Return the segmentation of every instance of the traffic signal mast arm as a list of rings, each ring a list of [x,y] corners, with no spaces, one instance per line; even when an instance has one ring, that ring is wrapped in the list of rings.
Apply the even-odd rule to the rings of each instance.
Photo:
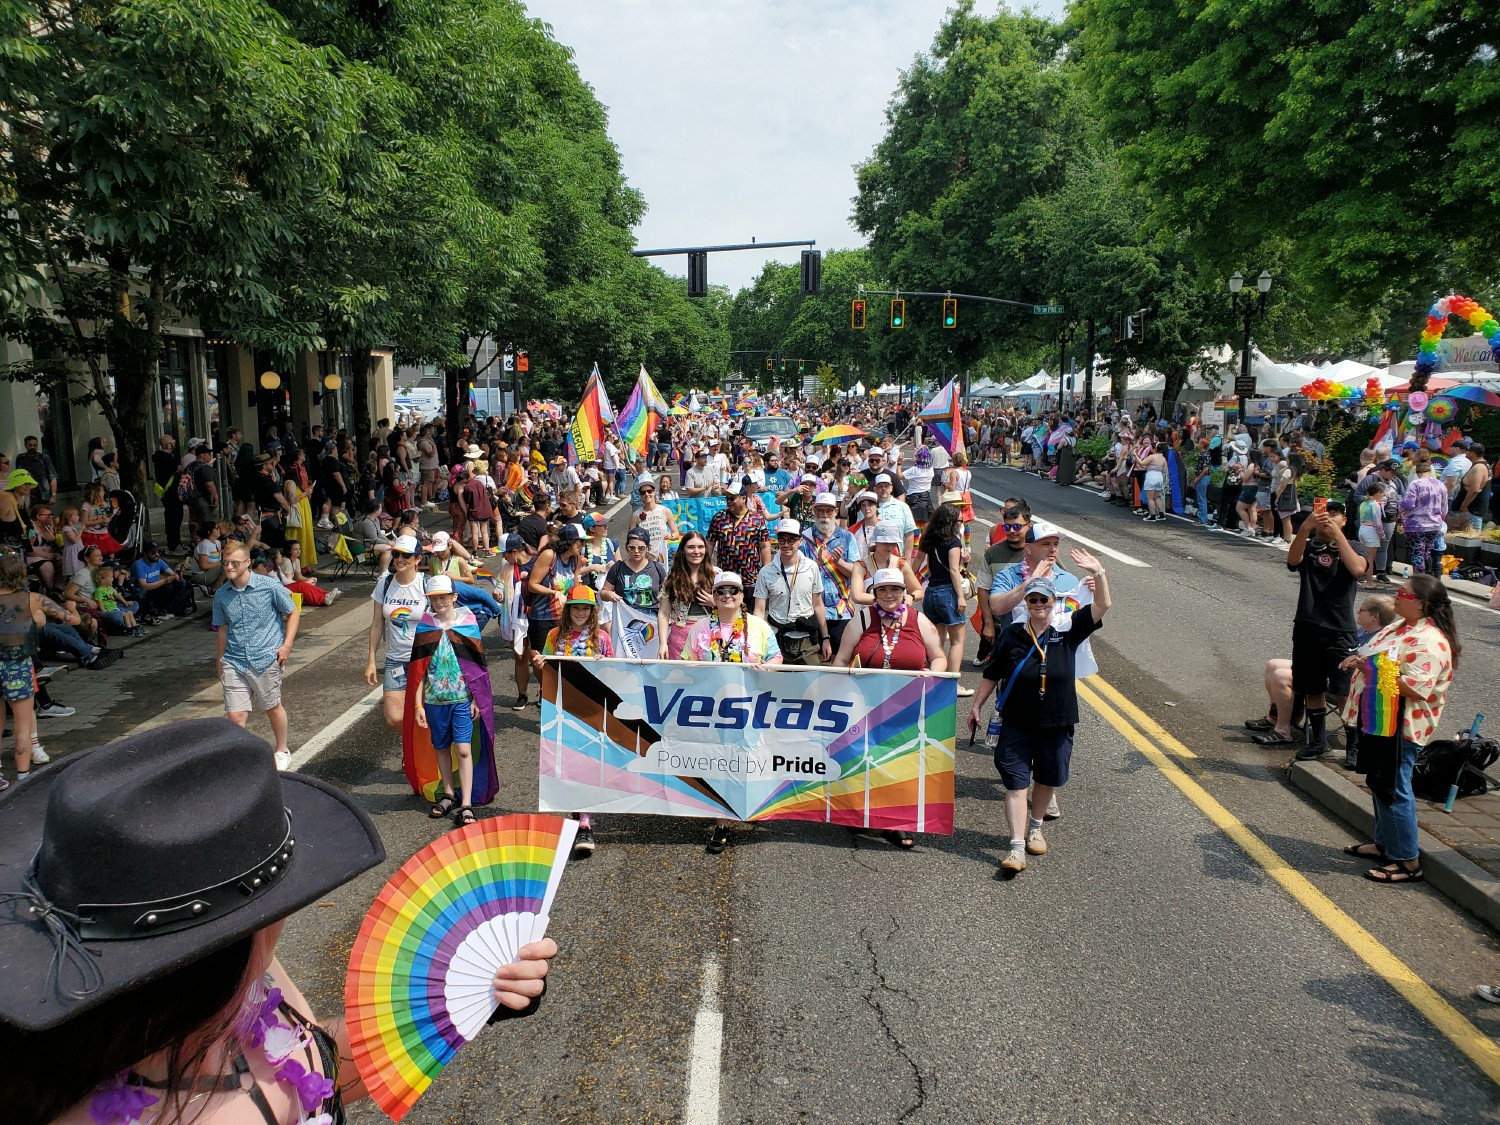
[[[862,296],[921,297],[949,298],[978,301],[1031,309],[1042,307],[1061,308],[1058,306],[1039,306],[1029,302],[956,292],[920,291],[905,289],[890,291],[872,290],[861,287],[859,291]]]

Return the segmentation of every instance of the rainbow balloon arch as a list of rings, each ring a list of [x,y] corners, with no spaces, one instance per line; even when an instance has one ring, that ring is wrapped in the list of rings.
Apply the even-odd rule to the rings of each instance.
[[[1430,308],[1419,341],[1416,361],[1408,388],[1386,395],[1377,376],[1368,379],[1363,389],[1321,378],[1304,385],[1300,393],[1311,401],[1357,406],[1363,403],[1371,419],[1379,422],[1370,447],[1388,440],[1395,449],[1426,449],[1442,458],[1462,434],[1457,427],[1444,428],[1457,418],[1460,406],[1500,406],[1500,396],[1470,388],[1456,388],[1452,394],[1428,395],[1428,381],[1438,364],[1438,344],[1450,318],[1459,316],[1486,339],[1496,363],[1500,363],[1500,321],[1473,299],[1460,295],[1439,298]]]

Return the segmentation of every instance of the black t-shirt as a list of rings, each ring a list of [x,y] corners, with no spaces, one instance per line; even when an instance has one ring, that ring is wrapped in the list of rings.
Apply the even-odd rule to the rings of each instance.
[[[1302,561],[1297,567],[1288,567],[1300,575],[1300,590],[1294,621],[1318,626],[1337,632],[1354,632],[1356,628],[1355,615],[1356,579],[1345,567],[1336,546],[1310,538],[1306,543]]]
[[[1076,688],[1076,655],[1078,647],[1102,625],[1094,619],[1091,603],[1074,612],[1069,630],[1061,634],[1051,626],[1038,641],[1046,650],[1047,689],[1044,696],[1041,691],[1041,665],[1026,624],[1010,622],[997,636],[982,677],[997,684],[996,692],[1003,692],[1020,663],[1021,669],[1002,708],[1002,720],[1005,725],[1024,728],[1048,728],[1071,727],[1079,721]]]
[[[276,512],[280,510],[276,497],[280,491],[279,487],[275,481],[263,473],[257,473],[254,482],[254,496],[258,509],[264,512]]]
[[[212,461],[195,460],[189,467],[189,471],[193,478],[197,493],[198,499],[205,503],[210,501],[209,483],[217,484],[217,473]]]
[[[615,592],[631,607],[645,611],[655,611],[658,607],[659,592],[666,576],[665,570],[659,562],[651,561],[639,572],[632,571],[622,560],[614,562],[605,575],[605,581],[614,587]]]
[[[336,455],[330,454],[322,459],[319,470],[322,489],[331,499],[341,500],[346,492],[346,483],[341,483],[340,476],[347,472],[347,467]]]
[[[547,534],[548,524],[545,518],[531,513],[519,520],[515,526],[514,530],[533,551],[538,549],[543,537]]]
[[[179,459],[175,454],[159,449],[152,453],[153,477],[155,483],[165,488],[177,472],[179,463]]]
[[[559,442],[551,437],[541,439],[538,443],[538,448],[549,465],[559,454],[561,447]]]

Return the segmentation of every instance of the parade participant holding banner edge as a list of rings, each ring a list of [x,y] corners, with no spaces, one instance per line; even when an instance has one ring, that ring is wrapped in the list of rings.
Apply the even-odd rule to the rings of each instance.
[[[1027,868],[1026,854],[1043,855],[1049,848],[1042,834],[1043,820],[1056,789],[1066,784],[1078,714],[1075,671],[1078,648],[1098,629],[1112,602],[1104,568],[1090,553],[1075,550],[1073,559],[1095,579],[1094,601],[1078,607],[1065,634],[1052,625],[1058,591],[1049,576],[1033,576],[1023,585],[1026,622],[1009,622],[997,636],[968,720],[972,733],[983,717],[985,704],[1000,684],[1004,684],[990,729],[997,768],[1006,787],[1005,806],[1010,833],[1009,846],[1000,868],[1014,874]],[[1027,788],[1032,789],[1028,813]]]

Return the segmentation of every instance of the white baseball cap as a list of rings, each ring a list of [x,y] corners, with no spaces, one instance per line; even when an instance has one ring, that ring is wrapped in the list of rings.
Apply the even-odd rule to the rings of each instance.
[[[727,496],[736,496],[741,494],[742,488],[742,482],[737,480],[726,485],[725,491]]]
[[[814,508],[824,506],[836,508],[838,502],[836,496],[830,492],[822,492],[817,494],[814,500]]]
[[[802,528],[800,522],[791,518],[784,518],[777,523],[775,527],[775,533],[778,537],[782,535],[791,535],[800,537],[802,533]]]
[[[727,585],[738,587],[743,590],[743,582],[739,573],[728,571],[721,571],[714,577],[713,584],[714,588]]]
[[[799,483],[819,483],[819,478],[814,474],[810,473],[806,473],[801,476]]]
[[[438,594],[453,594],[454,591],[451,578],[446,574],[430,576],[425,581],[425,592],[428,597]]]
[[[1027,543],[1036,542],[1046,538],[1054,538],[1061,539],[1062,533],[1059,528],[1044,520],[1033,520],[1028,528],[1025,539]]]
[[[392,550],[414,556],[420,550],[420,546],[415,536],[409,535],[401,535],[392,544]]]
[[[870,491],[866,490],[858,493],[854,498],[853,503],[856,507],[865,501],[869,501],[878,503],[879,499],[877,495]]]
[[[902,543],[902,536],[899,528],[894,523],[882,522],[877,524],[871,538],[871,542],[898,545]]]
[[[893,485],[893,479],[889,474],[881,473],[874,476],[873,484],[878,485],[883,483]]]
[[[883,586],[894,585],[905,588],[905,577],[900,569],[887,567],[875,571],[870,581],[870,586],[872,590]]]

